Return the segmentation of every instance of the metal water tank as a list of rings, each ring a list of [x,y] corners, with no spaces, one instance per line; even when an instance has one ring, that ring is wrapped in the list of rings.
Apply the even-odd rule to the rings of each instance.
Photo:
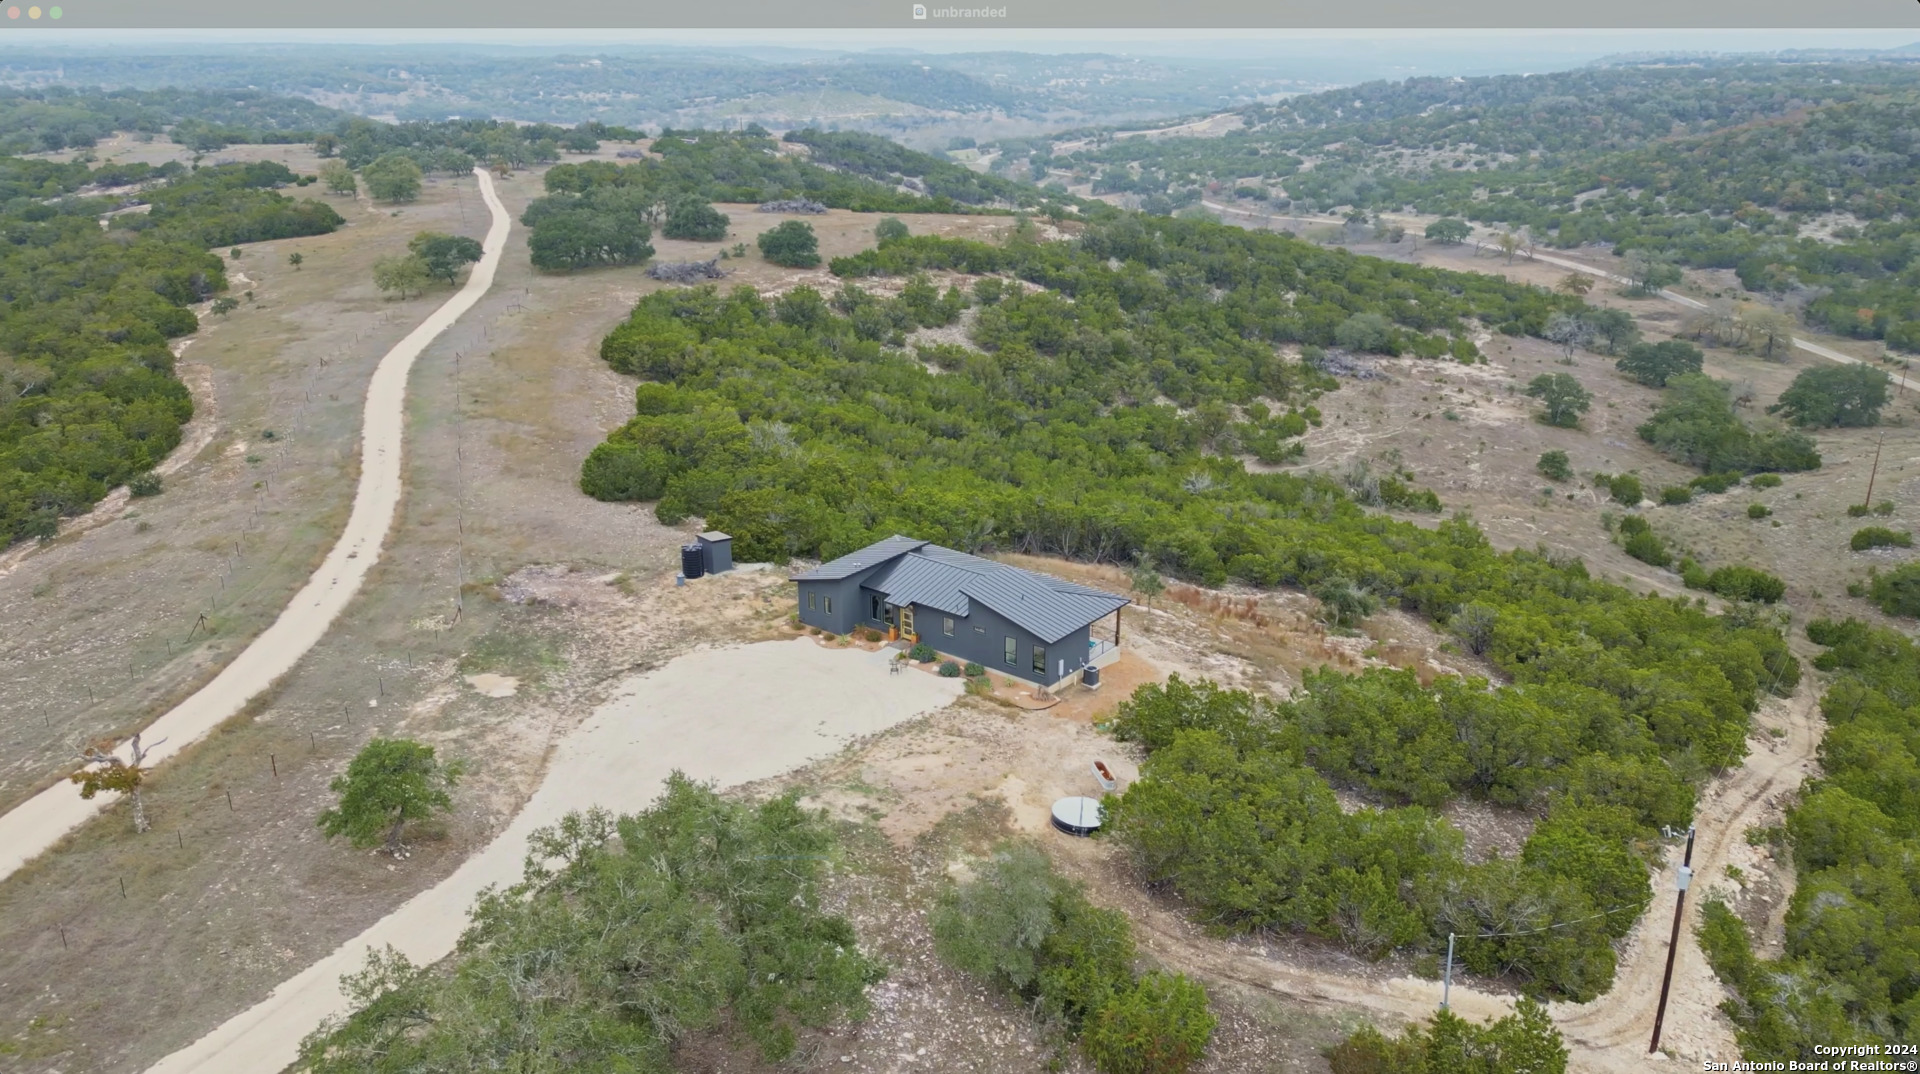
[[[702,577],[706,572],[706,558],[703,546],[699,542],[682,546],[681,552],[681,573],[689,580]]]

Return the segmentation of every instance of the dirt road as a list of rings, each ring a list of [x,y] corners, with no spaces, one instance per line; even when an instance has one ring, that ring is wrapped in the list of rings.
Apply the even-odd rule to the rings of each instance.
[[[530,833],[573,811],[597,806],[619,813],[636,812],[650,804],[672,771],[727,786],[769,778],[950,702],[963,692],[958,680],[920,673],[889,675],[885,666],[891,653],[827,648],[803,638],[693,653],[631,680],[560,744],[538,791],[500,836],[441,883],[414,898],[205,1037],[150,1068],[150,1074],[251,1074],[282,1069],[296,1059],[299,1041],[329,1017],[349,1009],[338,979],[361,968],[367,950],[393,945],[417,964],[431,964],[452,952],[475,897],[487,886],[518,880]]]
[[[1536,249],[1525,256],[1532,260],[1583,273],[1621,284],[1631,285],[1632,281],[1626,277],[1587,263],[1556,255],[1543,253]],[[1329,222],[1259,212],[1202,199],[1201,206],[1223,215],[1223,220],[1231,215],[1268,222],[1285,220],[1307,225],[1324,225]],[[1824,345],[1795,336],[1792,341],[1794,347],[1825,359],[1844,364],[1868,364],[1861,359]],[[1663,289],[1658,292],[1659,297],[1691,309],[1703,311],[1711,308],[1707,303],[1673,291]],[[1920,381],[1890,373],[1891,382],[1902,387],[1920,390]],[[1406,218],[1392,217],[1398,221]]]
[[[1598,276],[1618,283],[1631,284],[1631,279],[1580,262],[1535,251],[1530,256],[1535,260],[1576,271]],[[1825,359],[1844,364],[1867,364],[1860,359],[1823,345],[1796,337],[1792,341],[1795,347]],[[1706,303],[1668,290],[1660,290],[1660,297],[1697,310],[1705,310],[1710,308]],[[1900,375],[1888,374],[1893,383],[1909,388],[1920,389],[1920,383]]]
[[[386,354],[371,377],[366,396],[360,453],[360,475],[349,520],[324,562],[273,623],[207,685],[153,722],[144,731],[149,765],[157,764],[208,735],[291,669],[324,635],[380,558],[401,498],[407,385],[411,368],[426,346],[478,302],[490,287],[510,230],[510,218],[485,171],[475,171],[492,219],[483,243],[483,258],[474,265],[464,286]],[[85,802],[74,785],[61,781],[0,817],[0,879],[12,874],[110,803],[108,796]]]

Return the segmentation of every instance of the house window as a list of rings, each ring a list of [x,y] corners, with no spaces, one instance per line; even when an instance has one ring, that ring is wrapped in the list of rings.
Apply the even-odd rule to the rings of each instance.
[[[807,595],[807,604],[809,610],[816,610],[816,593],[810,590]]]
[[[1044,646],[1036,644],[1032,648],[1032,668],[1035,673],[1045,674],[1046,650]]]
[[[948,636],[954,635],[954,621],[951,617],[943,618],[943,633]]]
[[[822,611],[826,614],[832,614],[831,596],[822,595]]]
[[[878,595],[872,595],[870,598],[870,617],[872,621],[879,622],[885,622],[884,612],[882,606],[882,598]]]
[[[1018,662],[1017,651],[1017,643],[1015,638],[1011,636],[1006,636],[1004,646],[1004,661],[1009,666],[1017,666]]]

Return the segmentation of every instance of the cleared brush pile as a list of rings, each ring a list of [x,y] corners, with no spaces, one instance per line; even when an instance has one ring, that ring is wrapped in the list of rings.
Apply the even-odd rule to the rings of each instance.
[[[692,262],[666,262],[651,264],[646,273],[648,278],[687,285],[724,278],[726,272],[718,267],[717,258],[704,261]]]
[[[803,199],[782,199],[764,202],[759,205],[757,211],[765,213],[806,214],[825,214],[829,207],[815,200]]]

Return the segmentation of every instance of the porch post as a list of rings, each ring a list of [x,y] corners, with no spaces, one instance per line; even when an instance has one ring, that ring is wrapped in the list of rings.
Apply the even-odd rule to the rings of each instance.
[[[1121,613],[1122,609],[1116,607],[1115,619],[1114,644],[1116,648],[1119,646],[1121,638]]]

